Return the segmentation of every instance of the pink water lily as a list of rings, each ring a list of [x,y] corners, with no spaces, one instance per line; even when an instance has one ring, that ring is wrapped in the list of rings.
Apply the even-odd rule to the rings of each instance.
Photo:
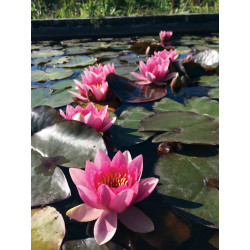
[[[168,80],[172,78],[177,73],[169,73],[169,67],[170,61],[169,59],[165,60],[164,60],[159,56],[152,56],[147,60],[146,64],[142,61],[139,62],[139,69],[141,74],[134,72],[130,72],[130,74],[131,74],[138,79],[139,79],[138,84],[149,84],[153,82],[156,84],[160,85],[164,84],[163,82]]]
[[[81,100],[86,101],[88,100],[88,95],[89,91],[91,91],[97,101],[102,101],[106,100],[108,88],[108,84],[106,80],[106,76],[110,73],[115,73],[114,63],[113,65],[108,64],[104,66],[100,64],[99,63],[97,67],[89,66],[89,70],[87,69],[84,70],[84,75],[81,75],[82,79],[82,83],[81,84],[78,80],[74,80],[79,92],[79,94],[71,91],[69,91],[70,93]]]
[[[170,41],[171,37],[172,37],[173,33],[172,31],[160,31],[159,35],[160,39],[160,42],[165,42]]]
[[[100,111],[95,107],[93,103],[89,103],[86,108],[82,108],[81,106],[76,106],[76,108],[70,105],[67,105],[66,110],[66,115],[60,108],[60,114],[66,119],[70,120],[74,120],[82,122],[92,127],[98,132],[104,132],[112,126],[116,119],[116,117],[110,118],[109,119],[108,105],[104,106]]]
[[[157,58],[159,57],[160,58],[163,60],[169,60],[173,62],[174,61],[178,58],[178,55],[176,54],[176,50],[170,49],[169,51],[165,49],[163,51],[155,52],[154,53],[154,57]]]
[[[133,159],[128,151],[118,151],[111,161],[107,154],[99,150],[95,158],[94,162],[86,161],[85,171],[80,169],[70,168],[70,174],[81,198],[85,203],[77,206],[67,211],[66,215],[75,220],[81,222],[86,222],[96,220],[94,227],[94,237],[99,245],[103,244],[110,240],[116,232],[118,219],[128,228],[136,232],[143,233],[150,232],[154,230],[153,222],[141,211],[132,204],[142,201],[149,196],[156,186],[159,180],[156,178],[148,178],[141,180],[143,168],[143,157],[140,155]]]

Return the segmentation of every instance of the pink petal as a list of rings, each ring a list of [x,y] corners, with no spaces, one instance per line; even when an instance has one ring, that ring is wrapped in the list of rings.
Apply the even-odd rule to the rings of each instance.
[[[169,73],[162,79],[165,81],[167,81],[176,76],[177,72],[171,72],[173,73]]]
[[[147,78],[143,76],[142,75],[135,72],[130,72],[130,74],[134,76],[136,78],[140,80],[147,80]]]
[[[114,123],[116,121],[116,117],[111,117],[113,118],[110,118],[102,124],[102,128],[100,128],[100,132],[104,132],[108,130]]]
[[[108,105],[107,105],[103,107],[99,112],[98,116],[104,121],[105,118],[108,118],[107,114],[108,115],[110,114],[107,112],[108,108]]]
[[[70,93],[74,96],[81,100],[86,101],[89,99],[87,98],[82,96],[74,92],[70,91],[67,91]]]
[[[72,118],[72,120],[79,121],[79,122],[83,122],[84,124],[84,116],[80,113],[75,114]]]
[[[115,168],[118,169],[122,166],[124,165],[127,166],[127,161],[125,157],[122,153],[121,151],[118,151],[115,156],[114,156],[110,165]]]
[[[101,245],[109,241],[114,235],[116,231],[117,227],[117,216],[116,212],[112,211],[106,211],[102,213],[102,214],[97,220],[94,226],[94,236],[96,240],[97,244]]]
[[[117,194],[124,190],[129,189],[127,185],[123,184],[121,185],[117,188],[114,190],[115,194]]]
[[[85,171],[84,171],[80,169],[74,168],[70,168],[69,171],[71,177],[73,181],[76,186],[79,185],[85,186],[86,180]]]
[[[127,209],[131,204],[133,199],[134,193],[131,189],[126,189],[117,194],[113,200],[112,200],[110,204],[110,208],[114,210],[118,213],[121,213]]]
[[[131,186],[131,191],[132,189],[134,193],[133,197],[133,201],[137,198],[137,197],[139,190],[139,182],[136,181],[132,187]],[[132,202],[132,204],[133,203],[135,202]]]
[[[151,178],[147,178],[141,181],[139,185],[139,191],[136,199],[134,203],[136,203],[143,200],[149,196],[155,188],[159,180],[159,179],[152,177]]]
[[[146,72],[146,75],[147,79],[151,81],[152,83],[154,81],[156,77],[150,72]]]
[[[123,154],[127,162],[127,165],[129,165],[129,164],[132,160],[132,158],[130,152],[127,150],[123,152]]]
[[[112,200],[115,196],[115,195],[111,190],[106,184],[103,184],[99,186],[98,191],[98,195],[101,202],[103,204],[105,208],[109,208],[110,204]]]
[[[101,150],[98,150],[98,151],[95,157],[94,163],[96,167],[100,169],[102,165],[102,164],[104,161],[109,163],[110,165],[111,163],[111,161],[107,154]]]
[[[151,83],[151,81],[147,80],[143,80],[145,81],[137,81],[136,83],[140,85],[146,85]]]
[[[66,116],[62,110],[60,109],[59,111],[60,115],[64,117],[66,119],[67,119]]]
[[[75,114],[75,110],[73,106],[69,105],[67,105],[66,108],[66,115],[67,119],[71,120],[72,118]]]
[[[142,155],[140,155],[138,156],[132,160],[128,166],[128,171],[130,175],[134,177],[136,181],[139,181],[141,177],[143,169],[143,159]]]
[[[101,203],[96,193],[95,193],[89,189],[83,186],[79,185],[77,187],[79,194],[81,198],[88,206],[99,209],[103,209],[104,207]]]
[[[133,206],[130,206],[127,210],[120,214],[118,214],[118,217],[119,219],[126,227],[135,232],[141,233],[145,233],[152,232],[154,229],[154,225],[150,218],[145,214],[137,208]]]
[[[88,206],[89,205],[83,204],[77,206],[72,208],[66,212],[66,215],[71,218],[79,222],[86,222],[95,220],[100,217],[104,210],[100,209],[96,209]]]

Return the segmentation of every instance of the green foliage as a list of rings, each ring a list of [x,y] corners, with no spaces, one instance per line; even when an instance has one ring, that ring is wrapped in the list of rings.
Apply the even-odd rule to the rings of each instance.
[[[31,0],[31,15],[32,19],[61,18],[72,18],[81,17],[86,18],[95,17],[118,16],[127,16],[148,15],[180,13],[219,13],[219,0],[170,0],[76,0],[78,1],[72,0],[67,1],[63,0]]]

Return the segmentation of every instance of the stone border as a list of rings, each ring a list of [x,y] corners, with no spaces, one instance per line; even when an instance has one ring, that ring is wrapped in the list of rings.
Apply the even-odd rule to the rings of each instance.
[[[112,17],[102,18],[82,19],[78,18],[74,19],[55,19],[33,20],[31,22],[31,40],[56,40],[80,38],[89,38],[112,37],[118,37],[150,35],[158,35],[160,30],[171,30],[176,34],[197,34],[202,35],[210,33],[219,33],[219,14],[191,14],[187,15],[165,15],[149,16],[127,17]]]

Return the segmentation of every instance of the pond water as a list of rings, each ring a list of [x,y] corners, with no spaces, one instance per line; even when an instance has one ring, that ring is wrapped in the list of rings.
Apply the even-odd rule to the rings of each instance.
[[[61,245],[63,249],[195,249],[218,249],[218,203],[219,178],[218,173],[218,141],[214,137],[214,132],[218,138],[219,100],[219,66],[211,66],[203,66],[202,73],[194,66],[190,71],[185,67],[189,81],[176,90],[170,84],[166,84],[167,96],[153,101],[133,103],[121,100],[111,104],[111,114],[117,116],[117,122],[104,135],[104,140],[110,157],[114,156],[117,150],[129,150],[133,158],[140,154],[143,155],[144,168],[142,178],[155,176],[160,179],[159,183],[155,191],[145,200],[136,206],[146,213],[153,221],[155,228],[153,232],[144,234],[134,233],[120,223],[111,243],[105,244],[103,248],[98,248],[92,240],[83,241],[93,237],[93,222],[87,223],[76,222],[65,215],[68,209],[83,203],[69,174],[69,169],[57,163],[57,167],[63,172],[72,195],[62,198],[55,202],[43,202],[33,203],[33,209],[42,207],[47,205],[55,208],[62,216],[65,226],[65,236]],[[148,36],[146,37],[86,39],[76,39],[61,41],[40,41],[32,42],[31,65],[32,74],[31,89],[31,102],[32,108],[41,105],[46,105],[65,111],[67,104],[73,104],[72,96],[67,90],[77,92],[73,79],[80,79],[84,69],[91,65],[114,63],[116,75],[135,81],[138,80],[128,72],[139,72],[138,65],[141,60],[146,62],[149,56],[144,55],[148,44],[154,48],[159,41],[159,36]],[[171,46],[177,50],[178,60],[183,60],[189,55],[195,55],[203,51],[219,51],[219,42],[218,33],[206,36],[178,36],[174,35],[171,39]],[[161,113],[169,111],[183,112],[179,121],[177,120],[178,129],[187,131],[187,135],[180,135],[172,130],[168,137],[175,138],[173,143],[164,144],[165,140],[161,139],[162,133],[169,130],[164,130],[161,126],[174,126],[160,123],[164,120],[173,120],[173,117]],[[191,111],[197,113],[192,115],[191,119],[204,119],[202,125],[188,125],[189,116],[185,116]],[[40,195],[34,190],[42,188],[37,181],[32,183],[32,191],[36,197]],[[155,113],[156,115],[150,122],[140,123],[141,120]],[[149,126],[149,131],[137,132],[139,124],[143,127]],[[218,60],[214,56],[209,55],[211,60]],[[180,75],[184,72],[178,67]],[[151,129],[160,126],[158,130]],[[51,185],[51,181],[45,185]],[[43,171],[42,176],[46,176]]]

